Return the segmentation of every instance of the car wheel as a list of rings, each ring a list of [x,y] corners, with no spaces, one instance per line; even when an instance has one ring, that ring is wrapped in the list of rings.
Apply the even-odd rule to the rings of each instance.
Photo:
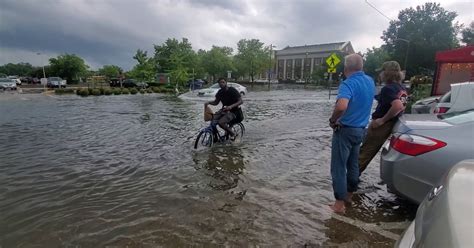
[[[243,92],[240,92],[241,95],[245,95],[245,92],[241,91]]]

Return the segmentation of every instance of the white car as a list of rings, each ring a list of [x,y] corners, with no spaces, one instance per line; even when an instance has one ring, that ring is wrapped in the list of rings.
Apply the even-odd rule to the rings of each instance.
[[[214,84],[208,88],[202,89],[198,91],[198,96],[209,97],[214,97],[220,89],[219,84],[215,83],[217,84]],[[228,82],[227,85],[236,89],[237,89],[242,96],[248,93],[247,88],[239,84],[231,82]]]
[[[453,112],[459,112],[474,109],[474,82],[465,82],[461,83],[451,84],[451,90],[442,96],[439,101],[435,106],[434,111],[435,114],[441,114]]]
[[[13,80],[16,84],[17,85],[21,85],[22,83],[20,79],[16,76],[8,76],[8,78]]]

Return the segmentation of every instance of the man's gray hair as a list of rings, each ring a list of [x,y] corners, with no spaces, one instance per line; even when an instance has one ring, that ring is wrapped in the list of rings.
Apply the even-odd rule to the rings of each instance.
[[[346,70],[351,71],[361,71],[363,68],[363,59],[359,54],[353,53],[355,54],[352,54],[345,56],[344,66]]]

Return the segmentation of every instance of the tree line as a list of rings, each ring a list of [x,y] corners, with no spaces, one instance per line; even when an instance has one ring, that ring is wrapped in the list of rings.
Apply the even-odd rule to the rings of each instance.
[[[45,66],[46,75],[63,77],[72,82],[82,78],[94,75],[103,75],[109,78],[123,76],[147,82],[155,82],[157,73],[166,73],[174,83],[183,83],[192,78],[207,78],[211,80],[227,75],[227,71],[232,71],[232,78],[246,77],[252,82],[257,75],[266,73],[269,68],[274,68],[276,62],[271,59],[271,45],[266,45],[258,39],[241,39],[237,44],[237,50],[224,46],[214,46],[209,50],[194,50],[190,41],[186,38],[179,39],[169,38],[162,44],[154,46],[154,53],[149,55],[147,51],[138,49],[133,57],[136,63],[130,71],[125,71],[117,65],[105,65],[96,71],[89,70],[83,59],[74,54],[63,54],[49,60],[49,65]],[[435,52],[459,47],[462,43],[474,46],[474,21],[466,27],[454,21],[458,13],[446,10],[436,3],[425,3],[424,5],[405,9],[399,12],[397,20],[391,21],[388,28],[383,33],[381,37],[385,43],[379,47],[372,47],[362,54],[365,60],[365,72],[376,78],[376,69],[386,60],[397,60],[407,72],[407,76],[420,75],[427,75],[432,76],[435,68]],[[43,77],[43,67],[35,67],[28,63],[22,63],[14,64],[10,63],[0,66],[0,74],[24,76]],[[313,78],[322,78],[325,70],[319,69],[312,74]],[[462,38],[457,38],[460,33]]]

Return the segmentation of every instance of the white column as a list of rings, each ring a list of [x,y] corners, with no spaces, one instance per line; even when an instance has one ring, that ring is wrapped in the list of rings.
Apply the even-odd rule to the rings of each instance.
[[[287,61],[288,60],[284,59],[283,74],[283,79],[286,79],[286,71]]]

